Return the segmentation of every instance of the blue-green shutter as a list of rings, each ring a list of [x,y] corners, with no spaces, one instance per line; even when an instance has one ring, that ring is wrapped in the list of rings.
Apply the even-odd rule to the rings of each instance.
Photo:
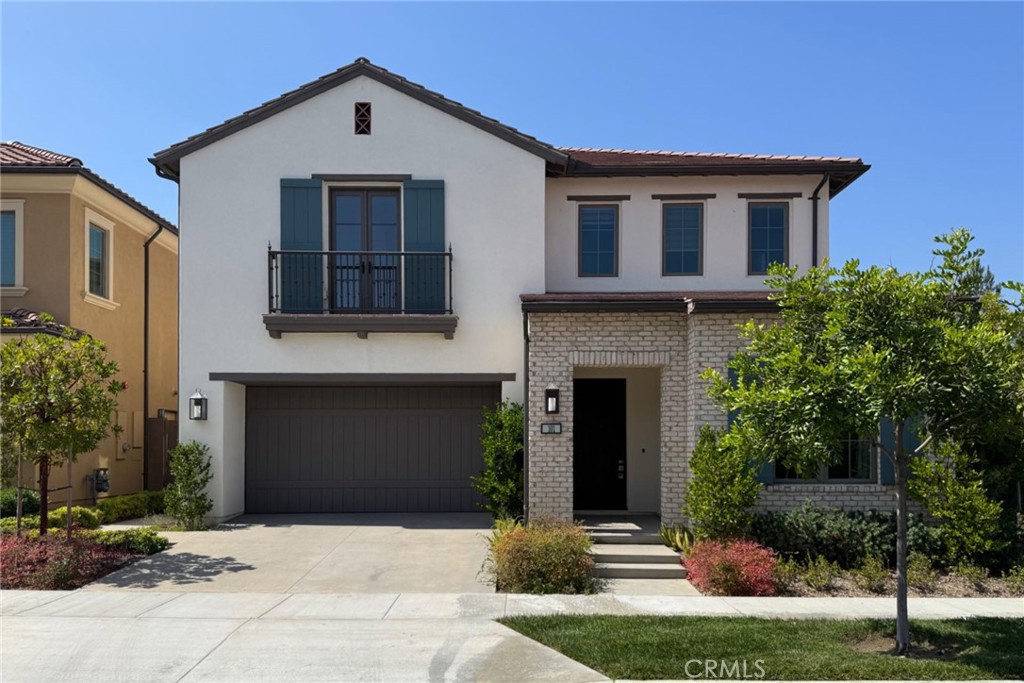
[[[322,182],[317,179],[281,179],[281,219],[280,250],[323,251]],[[305,254],[282,254],[279,261],[280,295],[280,309],[287,313],[323,313],[323,294],[322,290],[324,263],[322,255],[318,253]]]
[[[403,187],[404,201],[404,251],[412,253],[423,252],[441,252],[445,251],[444,180],[406,180]],[[440,313],[447,309],[445,285],[448,265],[444,256],[432,256],[407,256],[405,268],[405,310],[411,313]]]
[[[774,462],[769,461],[761,463],[751,462],[751,465],[757,469],[757,481],[763,484],[774,484]],[[738,377],[736,371],[728,367],[727,372],[728,380],[733,387],[737,386]],[[734,410],[730,410],[727,415],[727,429],[731,429],[732,425],[738,417],[738,411]]]
[[[885,452],[880,454],[879,473],[879,482],[884,485],[891,485],[895,483],[894,465],[891,459]],[[895,435],[894,426],[892,420],[888,418],[883,418],[880,423],[880,442],[887,451],[893,452],[895,444]]]

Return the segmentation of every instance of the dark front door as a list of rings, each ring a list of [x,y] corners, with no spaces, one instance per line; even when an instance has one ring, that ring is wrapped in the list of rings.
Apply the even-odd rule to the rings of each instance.
[[[331,197],[331,251],[349,252],[332,256],[330,260],[331,276],[331,309],[337,312],[374,311],[398,311],[401,307],[400,258],[397,253],[400,249],[399,193],[392,190],[346,190],[333,190]]]
[[[626,510],[626,379],[575,379],[573,394],[573,434],[574,508],[578,510]]]

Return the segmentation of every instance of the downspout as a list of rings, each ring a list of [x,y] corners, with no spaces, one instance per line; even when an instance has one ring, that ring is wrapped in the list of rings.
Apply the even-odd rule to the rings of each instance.
[[[524,523],[529,523],[529,437],[530,433],[529,424],[529,410],[530,406],[529,385],[530,378],[529,371],[529,330],[528,313],[523,311],[524,353],[524,411],[523,446],[523,507]]]
[[[818,253],[819,249],[818,212],[819,193],[822,188],[828,181],[830,177],[830,172],[825,172],[810,198],[812,202],[812,266],[816,266],[819,264]]]
[[[148,448],[149,444],[148,435],[149,403],[149,354],[150,278],[150,245],[164,230],[164,224],[158,224],[157,229],[144,243],[144,333],[143,364],[143,478],[143,490],[148,490]]]

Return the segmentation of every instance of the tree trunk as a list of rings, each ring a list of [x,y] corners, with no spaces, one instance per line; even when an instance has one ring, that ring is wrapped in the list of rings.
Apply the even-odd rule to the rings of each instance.
[[[16,463],[17,469],[16,483],[17,487],[16,498],[16,536],[20,538],[22,530],[23,504],[22,457],[19,443],[17,450],[17,459]]]
[[[72,524],[73,520],[72,509],[73,498],[72,479],[72,464],[71,453],[69,449],[66,466],[67,474],[67,491],[66,524],[66,538],[69,543],[72,538]]]
[[[48,531],[48,490],[50,466],[50,462],[49,455],[45,455],[40,458],[39,488],[40,500],[40,536],[45,536]]]
[[[910,647],[910,632],[909,628],[907,568],[908,544],[907,473],[907,456],[902,446],[902,436],[903,426],[897,422],[895,427],[894,464],[894,476],[896,489],[897,511],[897,541],[896,546],[897,598],[896,652],[899,656],[908,654]]]

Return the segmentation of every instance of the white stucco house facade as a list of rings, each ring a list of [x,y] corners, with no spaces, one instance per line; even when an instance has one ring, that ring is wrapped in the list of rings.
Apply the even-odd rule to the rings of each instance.
[[[214,465],[213,517],[219,521],[247,512],[463,511],[477,509],[479,499],[468,479],[482,468],[479,439],[482,410],[508,398],[526,406],[527,514],[566,518],[585,510],[655,513],[667,521],[678,519],[689,474],[688,459],[701,424],[725,422],[696,378],[705,367],[721,367],[739,345],[735,323],[774,314],[762,280],[767,264],[777,260],[807,268],[828,256],[830,200],[870,168],[859,159],[578,149],[553,147],[362,59],[153,155],[157,173],[180,184],[180,381],[183,416],[195,391],[207,401],[206,420],[182,420],[180,437],[209,444]],[[880,459],[852,442],[846,463],[813,482],[788,482],[783,471],[766,472],[762,507],[785,507],[808,498],[845,506],[869,506],[890,497]]]

